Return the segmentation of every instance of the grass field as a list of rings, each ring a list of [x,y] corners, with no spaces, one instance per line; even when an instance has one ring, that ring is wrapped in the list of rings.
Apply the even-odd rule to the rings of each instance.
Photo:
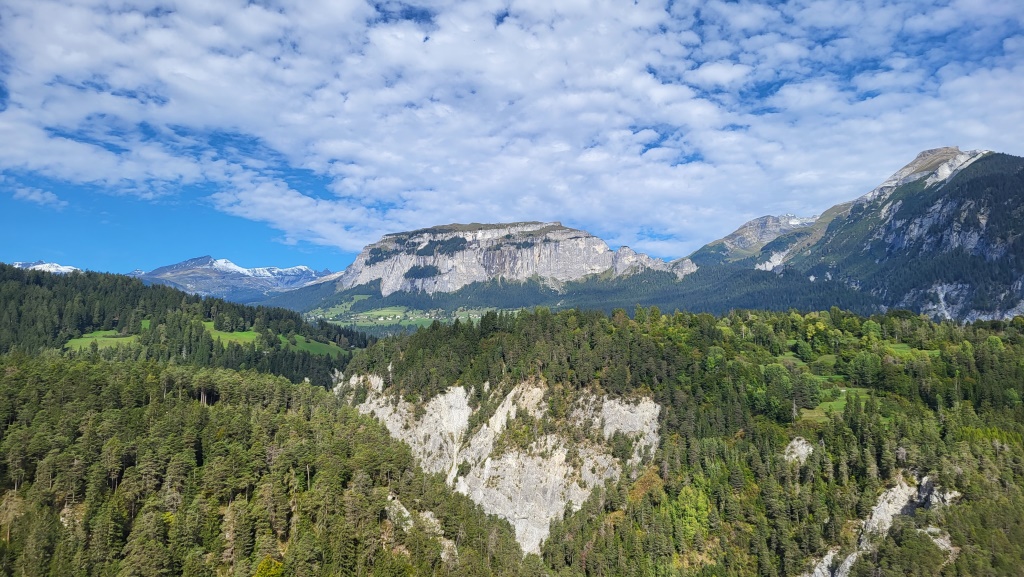
[[[858,394],[863,401],[869,394],[870,390],[865,388],[851,387],[845,387],[840,389],[840,396],[834,401],[829,400],[821,403],[814,409],[804,409],[802,412],[802,418],[808,420],[819,422],[825,422],[827,419],[827,412],[842,413],[848,401],[848,396]],[[827,390],[822,392],[827,395]]]
[[[254,331],[226,332],[213,329],[214,324],[211,320],[203,323],[206,330],[210,332],[214,342],[219,338],[223,344],[234,342],[241,344],[248,344],[256,341],[258,334]]]
[[[313,354],[328,355],[336,355],[342,352],[341,348],[333,343],[322,343],[308,340],[300,335],[296,335],[296,345],[290,345],[285,335],[277,335],[282,344],[292,349],[306,351]],[[219,339],[225,345],[230,342],[242,344],[248,344],[257,341],[258,335],[255,331],[247,331],[229,332],[214,330],[212,320],[203,323],[215,341]]]
[[[288,345],[288,339],[282,335],[279,335],[279,339],[290,348],[305,351],[313,354],[326,355],[336,355],[342,352],[342,349],[337,345],[333,343],[323,343],[315,341],[311,341],[300,335],[295,335],[296,345]]]
[[[116,347],[120,345],[127,345],[134,344],[138,339],[138,335],[120,336],[117,330],[108,330],[106,331],[97,331],[86,334],[79,338],[69,340],[65,347],[72,350],[79,351],[89,348],[94,341],[100,349]]]

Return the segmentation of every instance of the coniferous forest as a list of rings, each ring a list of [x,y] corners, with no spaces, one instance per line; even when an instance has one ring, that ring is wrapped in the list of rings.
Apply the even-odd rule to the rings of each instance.
[[[946,504],[909,511],[850,568],[850,575],[1019,575],[1024,562],[1024,320],[968,324],[937,323],[900,310],[865,318],[842,310],[769,312],[739,310],[716,316],[637,307],[633,314],[545,310],[487,314],[478,322],[437,323],[418,332],[375,341],[277,309],[242,307],[110,275],[78,274],[64,276],[0,269],[0,575],[561,575],[571,576],[660,575],[798,576],[835,546],[842,556],[858,547],[857,520],[865,518],[887,487],[927,477],[953,497]],[[417,467],[408,448],[390,439],[383,427],[344,404],[330,389],[332,372],[388,374],[395,397],[423,402],[456,383],[475,391],[474,403],[487,409],[483,383],[510,384],[532,377],[547,385],[548,411],[536,429],[565,427],[565,408],[584,390],[619,398],[649,396],[661,405],[660,447],[646,460],[592,494],[581,509],[554,523],[539,555],[522,556],[509,523],[492,516]],[[290,334],[344,345],[349,354],[297,361],[300,352],[284,345]],[[61,349],[71,339],[100,329],[139,337],[123,348]],[[210,321],[222,332],[253,331],[257,338],[228,360],[231,345],[212,340]],[[785,448],[798,435],[814,448],[804,461],[784,458]],[[948,549],[931,537],[939,533],[948,538]]]

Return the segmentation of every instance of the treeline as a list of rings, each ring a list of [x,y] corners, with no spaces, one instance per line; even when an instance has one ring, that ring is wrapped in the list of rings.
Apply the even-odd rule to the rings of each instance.
[[[542,553],[547,570],[560,575],[798,575],[835,545],[852,551],[857,537],[854,521],[866,517],[881,492],[899,476],[930,475],[941,487],[964,493],[960,502],[903,519],[890,538],[855,564],[855,575],[947,574],[952,575],[1015,575],[1024,560],[1022,541],[998,538],[999,533],[1018,537],[1024,524],[1024,444],[1024,318],[963,326],[933,322],[902,311],[866,318],[837,309],[809,314],[735,311],[723,317],[637,308],[632,319],[621,310],[609,316],[595,312],[539,310],[517,314],[488,313],[477,323],[435,324],[416,333],[383,340],[355,356],[348,371],[383,374],[404,399],[428,399],[455,383],[468,387],[484,418],[501,394],[487,393],[527,378],[539,378],[548,384],[548,413],[537,430],[557,428],[577,394],[585,390],[619,396],[650,395],[662,405],[662,444],[650,467],[596,493],[581,511],[554,525]],[[855,387],[867,392],[851,397],[842,409],[804,420],[802,413]],[[960,554],[953,561],[921,532],[934,524],[948,531]],[[814,450],[803,464],[781,457],[789,440],[797,434],[809,440]]]
[[[33,352],[49,348],[60,348],[70,340],[95,331],[116,331],[122,335],[139,335],[138,344],[99,352],[108,357],[184,362],[192,365],[238,369],[253,369],[285,376],[294,382],[309,379],[322,386],[329,385],[334,371],[343,369],[352,348],[366,347],[372,339],[363,333],[324,322],[309,324],[298,313],[278,308],[244,306],[213,298],[204,298],[160,285],[150,286],[126,276],[90,272],[61,275],[20,269],[0,264],[0,354],[14,349]],[[332,356],[286,346],[279,337],[290,338],[298,335],[310,341],[335,344],[343,352]],[[215,330],[229,332],[254,331],[259,337],[250,343],[217,342],[202,323],[210,320]]]
[[[15,353],[0,357],[0,576],[281,575],[513,575],[522,573],[521,554],[509,524],[484,515],[468,498],[449,492],[440,476],[425,474],[415,465],[407,447],[390,439],[384,428],[345,405],[326,390],[251,371],[241,372],[169,365],[150,361],[113,362]]]

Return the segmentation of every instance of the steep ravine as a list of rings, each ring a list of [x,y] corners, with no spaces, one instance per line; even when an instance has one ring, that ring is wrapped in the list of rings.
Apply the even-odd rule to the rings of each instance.
[[[525,552],[538,553],[553,519],[560,518],[568,507],[576,511],[593,489],[608,480],[618,479],[626,466],[639,464],[646,455],[652,455],[659,442],[658,419],[661,407],[648,398],[625,401],[585,394],[576,397],[564,426],[575,430],[575,442],[563,427],[552,433],[536,432],[528,443],[513,444],[502,435],[517,418],[527,414],[535,424],[549,411],[545,401],[546,385],[534,380],[519,383],[507,391],[485,385],[491,396],[488,405],[498,404],[486,421],[472,430],[468,427],[476,409],[470,406],[467,389],[456,385],[420,406],[392,396],[385,388],[382,376],[353,376],[336,390],[352,399],[360,412],[372,415],[386,426],[391,435],[408,443],[423,469],[444,474],[449,484],[481,505],[486,512],[505,518],[514,526],[516,537]],[[623,463],[612,455],[611,440],[618,432],[632,441],[633,454]]]
[[[856,550],[849,552],[838,565],[834,564],[840,548],[832,548],[812,569],[800,577],[848,577],[854,564],[861,555],[873,551],[880,541],[886,537],[896,516],[902,514],[913,514],[914,510],[920,507],[928,508],[946,505],[960,497],[956,491],[943,491],[927,476],[919,478],[916,486],[909,485],[900,474],[895,485],[882,493],[866,519],[860,522],[860,531]],[[956,550],[951,544],[947,533],[936,527],[929,527],[923,530],[937,546],[947,552],[951,560],[956,556]]]

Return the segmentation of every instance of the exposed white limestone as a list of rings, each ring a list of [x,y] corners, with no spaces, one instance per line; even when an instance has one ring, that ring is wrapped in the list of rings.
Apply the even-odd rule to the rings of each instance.
[[[552,285],[610,271],[616,276],[647,269],[673,271],[669,263],[638,253],[625,246],[613,252],[603,240],[586,232],[565,227],[557,222],[525,222],[493,225],[451,225],[387,235],[377,242],[366,246],[351,265],[341,274],[326,277],[322,280],[336,280],[342,289],[379,280],[383,297],[398,291],[453,292],[471,283],[500,279],[516,281],[538,278]]]
[[[787,462],[798,462],[802,465],[806,460],[814,451],[814,446],[804,438],[800,437],[796,437],[788,444],[784,452],[784,457]]]
[[[864,203],[879,199],[886,199],[898,186],[927,177],[926,185],[948,180],[957,172],[990,152],[985,150],[961,152],[958,147],[946,147],[922,151],[913,161],[902,168],[877,187],[858,199],[856,203]]]
[[[449,484],[481,505],[485,511],[509,520],[515,530],[517,540],[526,552],[538,552],[553,519],[560,518],[567,508],[576,510],[596,486],[621,475],[622,465],[612,456],[608,441],[619,432],[633,441],[633,454],[628,463],[635,465],[658,446],[658,416],[661,408],[650,399],[627,401],[583,395],[571,408],[570,425],[585,428],[584,440],[575,442],[558,434],[541,434],[527,446],[497,446],[508,425],[520,415],[528,414],[539,421],[548,411],[544,384],[533,380],[520,383],[504,394],[489,419],[473,431],[468,430],[472,410],[465,387],[452,387],[419,407],[390,395],[381,376],[354,376],[337,391],[344,395],[365,386],[365,400],[357,406],[361,413],[373,415],[382,422],[393,436],[409,444],[414,455],[425,470],[446,474]],[[493,396],[503,388],[487,386]],[[588,436],[604,440],[597,443],[587,441]]]
[[[927,476],[921,477],[916,486],[909,485],[901,475],[897,475],[896,484],[882,493],[866,519],[861,523],[860,536],[858,540],[858,549],[848,554],[834,571],[829,571],[838,552],[837,548],[831,549],[826,556],[816,563],[810,572],[804,574],[800,577],[848,577],[855,562],[863,553],[872,551],[876,546],[888,533],[896,516],[900,514],[912,514],[917,507],[928,508],[947,505],[959,498],[960,494],[953,490],[942,490]],[[940,548],[946,551],[951,561],[958,552],[949,539],[949,535],[937,527],[929,527],[924,530]]]
[[[755,270],[771,271],[785,262],[786,257],[790,251],[786,250],[787,251],[774,252],[768,260],[762,263],[755,264]]]
[[[874,537],[886,535],[889,530],[896,515],[912,507],[918,494],[918,489],[906,483],[902,476],[898,476],[896,485],[882,493],[863,525],[859,545],[862,549],[866,549]]]
[[[389,494],[386,509],[390,520],[407,531],[417,524],[425,532],[438,540],[441,545],[441,560],[448,561],[456,559],[458,555],[455,543],[449,539],[445,537],[440,522],[431,511],[416,513],[410,512],[400,500],[394,494]]]

